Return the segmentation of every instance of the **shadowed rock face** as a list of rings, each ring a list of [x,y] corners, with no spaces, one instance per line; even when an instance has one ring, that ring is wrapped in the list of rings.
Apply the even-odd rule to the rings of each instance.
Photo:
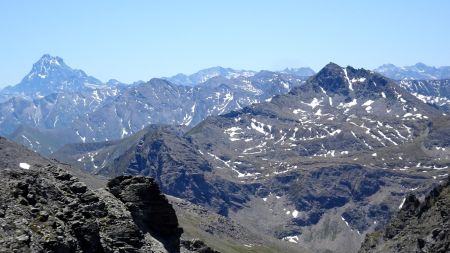
[[[173,208],[169,203],[165,196],[161,194],[158,186],[152,178],[144,177],[120,176],[108,182],[107,186],[109,191],[126,205],[132,216],[134,221],[143,233],[149,232],[154,237],[160,240],[170,252],[179,252],[180,238],[182,230],[178,225],[177,217]]]
[[[443,252],[450,252],[450,179],[443,184],[433,189],[427,196],[422,203],[413,195],[406,196],[401,209],[397,215],[386,227],[383,231],[379,231],[368,235],[365,240],[359,252]]]

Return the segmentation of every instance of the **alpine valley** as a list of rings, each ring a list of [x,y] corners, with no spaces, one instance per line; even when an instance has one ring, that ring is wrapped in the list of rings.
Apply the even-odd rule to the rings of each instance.
[[[0,228],[0,249],[59,249],[63,252],[135,252],[409,252],[448,252],[450,248],[448,233],[448,214],[442,206],[448,204],[448,175],[450,163],[450,101],[449,71],[447,67],[436,68],[420,64],[402,68],[384,65],[372,71],[329,63],[316,73],[310,68],[287,69],[280,71],[237,70],[219,67],[209,68],[190,75],[183,74],[127,84],[114,80],[104,83],[80,70],[71,69],[61,58],[44,55],[21,82],[0,91],[0,134],[9,139],[0,139],[2,180],[16,190],[12,193],[1,189],[0,219],[8,225]],[[427,222],[421,234],[414,234],[421,226],[422,220]],[[20,214],[29,221],[14,222]],[[65,205],[74,207],[77,211],[70,214]],[[35,230],[45,231],[38,236],[32,235]],[[52,189],[47,197],[42,189]],[[122,224],[112,222],[119,216]]]

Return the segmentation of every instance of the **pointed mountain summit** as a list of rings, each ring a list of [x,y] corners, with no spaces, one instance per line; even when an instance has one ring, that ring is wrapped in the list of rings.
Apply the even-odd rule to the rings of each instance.
[[[344,68],[334,63],[329,63],[308,81],[314,89],[319,88],[332,93],[336,93],[344,95],[366,96],[370,92],[380,92],[384,91],[385,87],[388,82],[388,80],[380,75],[364,69],[358,69],[348,66]]]
[[[45,79],[47,75],[51,74],[53,72],[57,72],[62,70],[60,69],[63,69],[70,70],[70,66],[69,68],[64,62],[62,58],[58,57],[54,57],[48,54],[44,54],[35,64],[34,62],[31,72],[24,78],[30,79],[34,77],[32,76],[38,75],[39,78]]]
[[[73,92],[80,91],[90,86],[94,86],[102,84],[100,80],[88,75],[82,70],[73,69],[64,63],[63,58],[52,56],[48,54],[44,54],[37,62],[33,64],[31,71],[24,77],[20,83],[14,86],[9,86],[1,91],[2,95],[8,97],[19,96],[30,99],[42,97],[55,92]]]

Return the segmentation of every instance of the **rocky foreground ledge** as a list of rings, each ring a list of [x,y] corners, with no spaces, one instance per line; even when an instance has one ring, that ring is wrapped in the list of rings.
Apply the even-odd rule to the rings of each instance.
[[[106,188],[96,190],[92,190],[71,174],[53,163],[45,165],[32,165],[26,169],[19,167],[9,166],[0,169],[0,252],[159,252],[180,252],[180,237],[183,231],[179,226],[175,211],[152,178],[142,177],[121,176],[109,181]],[[188,247],[183,247],[182,252],[196,252],[196,248],[187,243]]]
[[[399,212],[395,218],[390,221],[383,231],[378,231],[371,234],[367,235],[365,240],[359,252],[362,253],[389,253],[406,252],[404,253],[417,252],[444,253],[450,252],[450,177],[444,182],[435,188],[421,202],[415,195],[410,195],[404,199]]]

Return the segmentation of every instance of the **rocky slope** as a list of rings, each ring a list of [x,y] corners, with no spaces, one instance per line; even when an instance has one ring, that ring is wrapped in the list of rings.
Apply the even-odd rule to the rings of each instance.
[[[77,133],[78,130],[73,128],[73,124],[78,120],[80,116],[92,111],[99,107],[103,103],[113,98],[119,93],[118,89],[93,89],[75,93],[54,93],[39,99],[29,100],[19,97],[14,97],[3,103],[0,103],[0,135],[7,136],[11,139],[43,154],[48,154],[56,150],[66,143],[82,141]],[[54,141],[48,143],[48,139],[53,139]],[[60,136],[65,136],[65,138],[60,138]]]
[[[424,102],[431,104],[447,112],[450,112],[450,79],[444,79],[440,80],[400,80],[399,85],[407,90],[412,94]]]
[[[394,219],[388,224],[384,230],[368,234],[359,252],[425,252],[442,253],[450,251],[450,218],[449,214],[450,206],[450,181],[448,178],[443,184],[437,187],[430,192],[422,202],[414,195],[410,195],[403,200],[400,210]]]
[[[271,253],[286,252],[298,252],[306,253],[311,251],[304,248],[295,246],[263,234],[257,231],[252,231],[233,220],[228,217],[223,216],[213,212],[209,209],[179,198],[168,196],[169,201],[176,211],[179,222],[183,228],[184,232],[182,236],[182,241],[197,242],[199,239],[214,248],[222,252],[232,253],[257,252]]]
[[[52,156],[56,158],[95,174],[110,177],[114,175],[143,175],[153,177],[161,186],[164,193],[185,199],[194,203],[207,205],[222,214],[226,214],[229,208],[233,208],[238,206],[246,200],[236,183],[221,179],[212,174],[212,167],[205,158],[201,156],[179,129],[169,126],[152,125],[134,135],[119,141],[67,145]],[[234,189],[239,189],[236,194],[230,193]]]
[[[222,115],[208,118],[184,134],[167,127],[150,129],[123,142],[88,144],[77,146],[67,146],[60,157],[65,161],[106,176],[115,176],[123,174],[142,175],[152,175],[159,182],[164,182],[162,190],[177,197],[188,199],[235,220],[245,227],[271,237],[283,240],[300,248],[306,247],[315,252],[356,252],[365,234],[385,225],[396,211],[404,196],[411,192],[422,194],[447,174],[450,162],[449,145],[447,135],[450,128],[449,119],[443,111],[421,101],[391,80],[367,70],[329,64],[304,84],[293,89],[289,94],[276,96],[267,102],[256,104]]]
[[[152,178],[124,176],[109,181],[106,187],[94,190],[67,171],[67,166],[41,157],[17,144],[0,137],[0,220],[2,225],[0,229],[0,252],[163,252],[180,252],[180,236],[182,232],[174,210],[167,200],[160,192],[157,185]],[[192,245],[188,248],[184,247],[182,252],[198,252]],[[91,176],[90,183],[98,185],[103,184]],[[205,245],[202,252],[214,252]]]

